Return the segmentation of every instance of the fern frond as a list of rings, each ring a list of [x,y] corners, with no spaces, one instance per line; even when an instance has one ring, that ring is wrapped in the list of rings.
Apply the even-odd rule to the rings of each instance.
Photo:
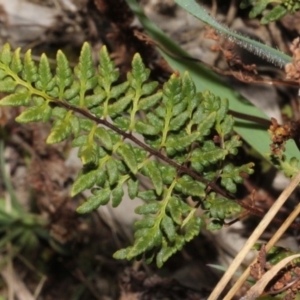
[[[66,57],[60,50],[56,57],[57,63],[56,72],[52,74],[46,54],[42,55],[38,66],[32,61],[30,50],[21,60],[19,48],[11,54],[10,46],[5,44],[0,53],[0,91],[8,94],[0,101],[0,105],[25,106],[25,110],[16,119],[20,122],[51,122],[51,130],[46,143],[57,143],[71,138],[73,147],[78,147],[78,155],[83,165],[72,187],[71,193],[72,197],[91,188],[91,196],[77,208],[77,213],[88,213],[111,201],[113,207],[118,206],[123,199],[125,187],[131,199],[140,198],[146,202],[135,211],[144,217],[135,223],[135,240],[133,245],[114,254],[115,258],[128,259],[138,258],[144,255],[147,263],[155,259],[159,267],[173,254],[199,233],[206,223],[223,225],[225,218],[240,211],[240,206],[230,198],[228,192],[235,192],[238,184],[242,182],[243,173],[252,174],[253,163],[237,166],[233,165],[231,157],[237,154],[241,143],[240,138],[233,131],[233,119],[228,113],[228,101],[215,96],[211,92],[197,93],[191,77],[186,72],[182,77],[175,73],[159,90],[158,83],[149,80],[150,72],[145,66],[140,56],[136,53],[132,62],[132,71],[127,74],[127,80],[119,83],[119,73],[104,46],[99,52],[99,67],[94,67],[91,48],[86,42],[82,48],[78,65],[72,70]],[[140,183],[141,175],[149,181],[150,189],[143,189]],[[196,208],[201,205],[207,212],[201,217],[196,216]],[[136,139],[135,134],[140,134],[142,138]],[[193,206],[187,204],[189,200],[194,202]]]

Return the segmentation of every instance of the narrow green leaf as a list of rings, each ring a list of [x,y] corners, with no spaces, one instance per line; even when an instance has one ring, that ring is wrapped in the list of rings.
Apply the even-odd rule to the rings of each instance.
[[[139,220],[134,223],[134,227],[136,230],[144,228],[150,228],[154,226],[156,222],[156,219],[153,217],[149,216],[145,216],[143,219]]]
[[[150,74],[150,70],[146,68],[142,60],[141,56],[137,53],[136,53],[133,58],[132,63],[132,75],[134,79],[133,82],[131,82],[132,87],[136,89],[139,88],[141,88],[142,84],[143,83],[147,80],[148,80]]]
[[[137,179],[133,180],[134,179],[129,179],[127,183],[128,188],[128,192],[130,199],[133,199],[137,197],[139,188],[139,181]]]
[[[62,99],[64,92],[67,87],[71,86],[73,79],[72,71],[69,65],[69,63],[66,57],[63,52],[60,49],[57,53],[56,58],[57,63],[56,74],[55,79],[56,77],[56,83],[58,87],[59,91],[59,98]]]
[[[143,215],[151,214],[155,214],[160,210],[161,206],[161,204],[159,202],[155,201],[151,201],[136,208],[135,211],[138,214],[145,214]]]
[[[183,194],[193,196],[197,196],[201,198],[205,197],[206,193],[205,192],[206,187],[203,183],[196,181],[192,179],[188,176],[184,176],[179,179],[178,180],[175,188],[183,193]]]
[[[161,244],[162,236],[161,231],[156,228],[156,226],[154,226],[154,227],[148,230],[147,230],[146,234],[144,234],[139,238],[136,240],[134,246],[132,247],[127,255],[127,259],[131,259],[137,256],[142,253],[146,252],[146,251],[151,249],[157,245]]]
[[[29,91],[25,91],[27,92],[18,93],[14,93],[9,95],[5,97],[0,100],[0,105],[3,106],[28,106],[30,102],[31,98],[31,95]]]
[[[156,200],[157,198],[157,196],[154,190],[148,190],[144,191],[140,191],[138,194],[138,197],[143,200],[146,201]]]
[[[176,135],[178,136],[173,135],[168,138],[165,144],[166,147],[170,147],[180,151],[191,145],[194,141],[196,141],[199,136],[199,132],[195,132],[189,135],[183,134],[181,136]]]
[[[11,47],[10,46],[7,42],[2,48],[0,54],[0,60],[4,65],[8,66],[10,63],[12,59],[11,51]]]
[[[66,139],[70,136],[72,132],[72,127],[69,118],[66,118],[62,120],[57,120],[54,124],[48,137],[46,141],[47,144],[51,144],[58,143]]]
[[[223,122],[220,125],[220,130],[219,134],[223,136],[227,135],[228,134],[233,131],[234,119],[232,116],[228,115],[224,118]]]
[[[89,189],[93,187],[97,180],[97,176],[99,171],[96,169],[92,170],[88,170],[84,172],[79,173],[75,181],[72,186],[71,195],[73,197],[79,193],[87,189]]]
[[[36,106],[30,107],[28,108],[19,115],[16,119],[17,122],[21,123],[38,122],[40,121],[45,122],[49,120],[51,116],[52,110],[48,102],[44,101],[46,102],[40,106]]]
[[[197,4],[195,0],[189,0],[188,2],[184,0],[175,0],[175,2],[181,6],[187,11],[206,24],[212,27],[218,31],[218,33],[222,34],[228,38],[233,42],[243,48],[274,64],[278,66],[283,66],[291,61],[291,57],[283,53],[278,50],[239,34],[225,26],[223,26],[207,13],[204,8]]]
[[[108,112],[109,116],[114,116],[124,111],[132,101],[132,95],[126,95],[114,103],[108,106]]]
[[[162,96],[162,92],[158,92],[154,94],[147,97],[141,98],[138,104],[138,110],[147,110],[154,106],[155,105],[161,100]]]
[[[112,192],[112,207],[117,207],[121,202],[123,198],[124,194],[123,187],[120,185],[118,185]]]
[[[127,256],[131,249],[131,247],[127,247],[129,248],[121,249],[117,251],[113,254],[113,258],[116,259],[122,260],[127,258]]]
[[[123,144],[118,148],[117,153],[118,154],[123,158],[125,163],[130,170],[133,174],[136,174],[138,170],[137,162],[135,156],[135,154],[132,148],[131,144]]]
[[[96,209],[101,205],[106,205],[108,202],[110,198],[110,193],[111,191],[107,189],[102,189],[104,190],[100,190],[97,194],[92,196],[87,199],[87,201],[82,204],[76,209],[77,213],[83,214],[88,213]]]
[[[158,127],[156,127],[149,124],[147,124],[141,121],[137,121],[135,124],[135,128],[136,132],[140,133],[140,134],[152,136],[156,135],[162,130]]]
[[[224,122],[224,119],[229,115],[227,115],[229,107],[229,103],[228,99],[224,98],[221,98],[221,100],[218,96],[219,103],[220,101],[220,106],[217,112],[216,119],[217,122],[219,123]]]
[[[112,83],[114,83],[119,77],[119,73],[116,69],[115,71],[115,66],[112,60],[111,60],[108,52],[106,46],[104,46],[100,49],[99,56],[99,63],[100,61],[99,68],[99,75],[100,73],[99,80],[99,84],[103,87],[105,91],[109,91]]]
[[[79,117],[73,114],[74,115],[71,115],[69,120],[70,122],[71,128],[72,126],[72,131],[75,137],[79,135],[80,131],[80,124]]]
[[[143,167],[142,171],[145,172],[146,176],[148,176],[153,184],[156,192],[160,196],[163,190],[163,184],[162,175],[160,170],[158,167],[158,163],[155,161],[150,161]]]
[[[181,250],[185,242],[182,236],[176,236],[176,238],[175,245],[169,246],[168,245],[167,241],[163,239],[162,246],[160,250],[157,254],[156,259],[156,263],[158,268],[161,268],[166,261],[175,253],[180,250]]]
[[[198,124],[197,130],[200,134],[201,136],[205,136],[209,135],[211,130],[215,123],[216,116],[216,112],[212,112],[203,120]]]
[[[92,165],[96,166],[98,164],[99,160],[98,149],[98,145],[93,141],[89,141],[89,139],[87,139],[87,143],[80,147],[80,149],[78,155],[80,158],[84,166],[85,165]]]
[[[10,93],[14,92],[17,85],[17,84],[13,79],[13,78],[9,76],[7,77],[6,77],[2,80],[0,80],[0,92]]]
[[[172,220],[169,216],[165,215],[162,220],[161,223],[161,227],[163,231],[166,235],[169,241],[172,242],[175,240],[176,234],[176,230],[174,224]]]
[[[199,163],[204,166],[209,166],[207,165],[213,164],[219,161],[224,159],[227,153],[227,151],[223,149],[216,147],[216,146],[212,141],[209,141],[205,142],[202,148],[198,148],[192,151],[190,161],[193,163]]]
[[[229,153],[235,155],[238,153],[238,149],[237,148],[242,146],[242,142],[239,136],[237,135],[233,135],[230,140],[225,142],[225,149],[228,150]]]
[[[180,129],[184,124],[187,120],[189,116],[189,113],[186,111],[177,116],[171,120],[169,128],[170,131],[176,131]]]
[[[37,68],[34,61],[33,60],[31,54],[31,49],[30,49],[25,53],[24,60],[24,66],[22,72],[22,79],[27,82],[32,84],[33,83],[37,81],[38,77],[38,73]]]
[[[157,87],[158,86],[158,82],[154,81],[146,83],[145,82],[142,86],[142,96],[146,96],[152,94]]]
[[[240,205],[236,202],[232,200],[222,197],[217,196],[215,193],[210,193],[204,203],[204,209],[208,210],[206,214],[209,218],[226,219],[224,218],[232,217],[233,215],[241,213],[242,209]]]
[[[112,87],[110,93],[110,97],[113,98],[117,99],[118,98],[123,94],[125,93],[129,86],[129,82],[126,81],[122,83]]]
[[[181,205],[180,200],[176,197],[170,197],[170,200],[169,198],[167,209],[171,216],[173,220],[177,225],[181,225],[182,221]]]
[[[117,164],[114,158],[110,158],[106,163],[105,168],[106,166],[106,171],[108,175],[110,185],[113,185],[118,181],[119,177],[119,172]]]
[[[14,52],[10,66],[11,70],[16,74],[18,74],[21,70],[22,72],[23,67],[20,55],[21,48],[19,46]]]
[[[261,24],[264,25],[265,25],[271,22],[278,20],[287,14],[288,11],[287,10],[284,6],[280,5],[279,5],[275,7],[271,10],[271,11],[265,14],[261,20]]]
[[[204,223],[200,217],[193,216],[193,217],[189,219],[184,228],[185,228],[185,232],[184,237],[185,241],[188,242],[192,240],[193,238],[199,234],[202,227],[204,227]]]
[[[35,87],[42,91],[46,91],[50,89],[53,89],[54,85],[53,77],[51,73],[49,62],[47,56],[43,53],[40,59],[38,71],[39,78],[35,85],[37,86]]]
[[[75,68],[75,72],[81,83],[81,88],[85,93],[85,91],[93,88],[97,83],[97,79],[95,76],[95,71],[92,56],[91,46],[86,42],[83,45],[80,53],[79,62],[78,66]]]
[[[98,127],[95,132],[95,135],[101,142],[107,150],[112,150],[113,146],[111,137],[109,133],[108,134],[108,130],[102,127]]]
[[[72,147],[78,147],[82,146],[87,143],[88,136],[84,135],[81,135],[77,137],[72,140]]]
[[[264,11],[269,3],[273,1],[274,0],[260,0],[255,3],[255,5],[250,12],[249,15],[250,18],[254,18],[256,17]]]

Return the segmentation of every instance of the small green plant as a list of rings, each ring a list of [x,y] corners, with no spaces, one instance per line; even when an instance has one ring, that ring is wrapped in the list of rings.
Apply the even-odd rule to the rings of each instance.
[[[51,122],[52,128],[47,140],[48,144],[57,143],[71,137],[73,147],[78,147],[78,154],[82,162],[83,167],[72,187],[72,196],[91,188],[92,195],[77,208],[78,213],[87,213],[111,201],[114,208],[122,201],[125,186],[131,199],[138,197],[144,200],[145,204],[136,209],[136,213],[144,217],[135,223],[135,241],[133,245],[116,253],[114,258],[131,259],[145,255],[149,263],[155,257],[157,265],[161,266],[170,256],[199,233],[209,220],[207,228],[213,229],[220,228],[226,218],[241,212],[241,208],[232,198],[232,194],[236,192],[236,185],[242,182],[242,174],[252,174],[253,163],[235,166],[229,158],[237,154],[242,143],[238,135],[234,134],[233,129],[234,120],[228,113],[228,101],[215,96],[209,92],[197,93],[192,80],[187,73],[182,77],[177,74],[172,75],[160,91],[157,87],[158,83],[149,81],[150,72],[144,65],[139,55],[135,55],[132,64],[132,71],[128,73],[126,82],[118,82],[119,75],[104,46],[99,53],[100,62],[97,72],[93,65],[90,45],[85,43],[82,48],[78,65],[72,71],[65,56],[60,50],[57,54],[57,66],[55,74],[52,74],[46,54],[42,56],[38,66],[33,62],[30,51],[26,53],[23,62],[20,57],[20,48],[12,53],[8,44],[3,47],[0,53],[0,91],[9,94],[1,100],[0,106],[25,106],[25,110],[16,119],[20,123],[37,122]],[[147,177],[152,184],[152,188],[144,191],[140,187],[140,176]],[[199,205],[206,211],[203,216],[196,216],[195,211]],[[135,133],[142,135],[143,139],[134,138]],[[186,204],[189,197],[192,201],[193,205]]]
[[[272,4],[273,6],[270,11],[264,14],[261,20],[261,24],[267,24],[274,21],[278,20],[283,17],[289,13],[292,14],[296,12],[300,9],[300,5],[299,1],[295,0],[276,0],[278,1],[270,0],[241,0],[240,8],[244,9],[253,6],[249,14],[249,18],[255,18],[259,15],[263,13],[266,9],[268,5]]]

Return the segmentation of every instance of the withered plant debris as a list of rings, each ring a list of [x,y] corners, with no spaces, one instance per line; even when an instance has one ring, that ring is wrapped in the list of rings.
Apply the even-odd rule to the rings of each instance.
[[[300,132],[300,122],[298,121],[294,122],[294,121],[289,122],[286,124],[282,125],[278,124],[278,122],[275,118],[271,118],[271,124],[268,131],[270,133],[271,137],[272,144],[270,146],[271,151],[273,155],[278,157],[278,158],[282,159],[283,155],[283,153],[285,150],[285,146],[286,142],[290,139],[294,139],[294,140],[298,147],[299,149],[300,143],[300,138],[299,140]]]
[[[181,285],[177,280],[170,278],[162,278],[156,275],[154,276],[148,276],[145,272],[132,270],[134,269],[127,268],[121,276],[119,280],[119,284],[121,293],[119,300],[128,300],[133,299],[142,300],[155,299],[190,300],[201,300],[208,296],[207,291],[196,291]]]
[[[290,51],[292,52],[293,56],[293,61],[285,66],[286,78],[288,79],[297,81],[300,85],[300,39],[299,37],[295,39],[290,47]]]

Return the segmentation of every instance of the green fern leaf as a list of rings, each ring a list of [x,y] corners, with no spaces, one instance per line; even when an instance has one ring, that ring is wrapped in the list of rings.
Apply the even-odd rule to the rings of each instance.
[[[182,217],[181,202],[177,197],[170,197],[169,202],[168,200],[167,210],[171,216],[173,221],[178,225],[181,225],[182,221]]]
[[[150,214],[154,214],[158,213],[158,212],[161,208],[161,204],[159,202],[155,201],[149,201],[149,202],[140,206],[135,209],[135,212],[138,214],[142,214],[146,215]]]
[[[194,169],[201,172],[203,168],[224,159],[227,153],[227,151],[223,149],[216,147],[216,145],[211,141],[206,141],[203,146],[202,148],[198,148],[193,151],[192,151],[190,160]]]
[[[7,77],[2,80],[0,80],[0,92],[11,93],[13,93],[14,92],[17,85],[17,84],[11,77]]]
[[[184,111],[186,112],[181,113],[177,116],[171,120],[169,128],[170,131],[176,131],[180,129],[185,123],[189,117],[189,115],[188,111]]]
[[[28,106],[30,102],[31,98],[31,95],[29,91],[24,91],[26,92],[20,92],[11,94],[1,99],[0,104],[2,106]],[[1,88],[1,81],[0,83],[0,90]],[[3,84],[3,81],[2,82]]]
[[[161,224],[161,226],[160,224],[162,230],[165,234],[169,242],[174,242],[175,240],[176,234],[176,230],[173,221],[169,216],[165,215],[162,219]]]
[[[52,112],[52,110],[48,102],[44,102],[44,104],[37,106],[30,107],[28,108],[19,115],[16,119],[17,122],[22,123],[36,122],[40,121],[45,122],[49,120],[51,116]]]
[[[128,194],[131,200],[132,199],[133,199],[137,197],[138,193],[139,185],[139,181],[137,180],[129,179],[127,183],[128,189]]]
[[[96,209],[101,205],[105,205],[109,202],[110,196],[111,191],[107,189],[102,189],[104,190],[98,190],[94,191],[95,194],[87,199],[87,201],[82,204],[76,209],[77,213],[84,214],[88,213]]]
[[[55,83],[53,79],[53,77],[51,73],[49,62],[46,55],[44,54],[42,54],[39,64],[38,73],[39,77],[38,80],[35,85],[37,89],[38,89],[44,92],[50,90],[54,88]]]
[[[130,78],[131,76],[129,75],[128,76],[130,83],[131,86],[137,91],[139,91],[139,96],[142,96],[142,84],[147,80],[148,80],[150,74],[150,70],[146,68],[139,54],[135,54],[132,61],[132,72],[128,74],[133,74],[132,75],[131,81]],[[154,87],[150,86],[150,89]]]
[[[102,127],[98,127],[95,131],[95,138],[96,136],[107,150],[112,150],[113,146],[111,137],[108,130],[107,130]]]
[[[260,14],[266,9],[267,5],[273,1],[274,0],[259,0],[261,1],[257,1],[257,2],[251,11],[250,10],[249,16],[250,18],[254,18]],[[244,5],[246,4],[242,5],[241,4],[241,8],[246,6]]]
[[[86,169],[88,170],[83,170],[83,171],[79,173],[75,181],[72,186],[71,193],[71,195],[72,197],[76,195],[85,190],[90,189],[94,186],[97,180],[98,172],[100,172],[96,169],[92,170]]]
[[[162,92],[158,92],[154,94],[147,97],[141,98],[141,99],[138,104],[138,110],[147,110],[154,106],[161,100],[162,96]]]
[[[33,83],[37,81],[38,77],[38,71],[36,66],[33,60],[32,59],[31,52],[30,48],[25,54],[24,59],[24,65],[21,76],[22,76],[22,79],[28,83],[32,84]]]
[[[123,187],[121,185],[117,185],[117,187],[113,189],[112,194],[112,207],[117,207],[121,202],[123,198],[124,194]]]
[[[254,163],[251,163],[238,167],[233,166],[235,165],[230,164],[226,165],[223,169],[223,171],[221,175],[221,185],[225,187],[229,192],[234,193],[236,192],[236,183],[241,183],[243,182],[243,178],[241,175],[242,173],[251,174],[254,172],[253,169]]]
[[[97,142],[96,144],[94,140],[89,141],[91,140],[87,139],[85,144],[80,147],[78,155],[80,158],[84,166],[85,165],[92,165],[96,166],[98,164],[99,158],[99,152]]]
[[[193,215],[193,217],[191,218],[189,218],[188,223],[187,221],[184,228],[185,230],[184,238],[186,242],[187,242],[191,241],[194,237],[198,235],[203,227],[204,227],[204,223],[202,219]],[[194,215],[194,212],[193,213]]]
[[[57,87],[58,87],[58,97],[60,100],[64,99],[63,97],[65,89],[70,86],[73,82],[73,78],[72,71],[69,65],[69,63],[66,57],[63,52],[59,50],[56,57],[57,63],[56,74],[55,78]]]
[[[113,62],[110,58],[106,47],[102,47],[99,53],[99,60],[101,63],[99,66],[99,78],[98,83],[103,87],[104,91],[108,93],[110,91],[111,85],[115,82],[116,82],[119,77],[119,73],[116,69],[115,71],[115,66]]]
[[[162,235],[160,230],[154,226],[154,227],[150,229],[146,229],[138,230],[135,234],[135,242],[133,246],[128,253],[126,259],[130,260],[139,255],[149,250],[150,250],[157,245],[160,245],[162,240]]]
[[[222,137],[224,137],[231,132],[232,132],[234,123],[234,118],[231,116],[227,115],[226,117],[225,115],[223,122],[216,128],[218,132],[218,134]]]
[[[271,10],[271,11],[265,14],[261,20],[261,24],[264,25],[265,25],[271,22],[278,20],[283,17],[288,13],[288,11],[284,6],[280,5],[279,5],[275,7]]]
[[[20,55],[21,48],[17,48],[14,52],[12,58],[11,64],[10,65],[10,69],[11,69],[13,73],[17,74],[22,71],[23,67],[23,66]]]
[[[108,110],[108,114],[112,117],[119,114],[125,110],[132,101],[132,95],[126,95],[114,103],[110,105],[109,104]]]
[[[241,213],[242,209],[240,205],[238,205],[235,201],[227,199],[226,198],[217,196],[215,193],[210,193],[204,203],[204,208],[208,210],[206,214],[206,216],[210,218],[214,218],[224,220],[225,218],[232,217],[233,215]]]
[[[145,228],[152,228],[155,224],[156,223],[156,219],[154,217],[150,216],[147,216],[143,218],[144,219],[139,220],[134,223],[134,228],[137,230]]]
[[[150,161],[142,168],[142,172],[151,179],[151,181],[153,184],[157,195],[161,195],[161,194],[163,190],[163,186],[162,175],[159,168],[158,169],[158,165],[156,161]]]
[[[166,240],[164,239],[163,238],[162,246],[159,252],[157,253],[156,258],[156,263],[159,269],[160,268],[161,268],[166,261],[175,253],[183,247],[184,243],[184,239],[180,236],[176,236],[176,241],[174,246],[170,247]]]
[[[150,82],[148,82],[143,84],[142,87],[141,96],[146,96],[150,95],[154,92],[158,85],[158,82],[154,81]]]
[[[200,182],[194,180],[190,177],[186,175],[183,176],[177,180],[177,183],[175,189],[186,195],[195,196],[202,198],[205,197],[205,188],[206,188],[204,184]]]
[[[106,162],[105,168],[106,167],[107,172],[110,185],[113,185],[118,181],[119,177],[119,172],[117,164],[115,159],[111,158]]]
[[[154,190],[145,190],[147,191],[142,191],[138,192],[138,198],[143,199],[141,200],[148,201],[157,200],[157,196]]]
[[[157,135],[161,130],[159,129],[161,128],[155,127],[153,126],[145,123],[141,121],[137,121],[135,124],[135,128],[134,128],[136,132],[144,135],[153,136]]]
[[[130,170],[133,174],[136,174],[138,170],[138,167],[134,151],[133,150],[131,145],[129,144],[123,144],[118,148],[117,153],[119,155],[122,157],[125,163]]]
[[[7,42],[2,48],[0,54],[0,63],[1,61],[4,65],[8,66],[12,60],[11,49],[10,45]]]
[[[46,141],[49,145],[50,144],[58,143],[66,139],[71,135],[72,131],[72,127],[70,122],[70,118],[66,117],[64,119],[60,120],[56,120]]]

